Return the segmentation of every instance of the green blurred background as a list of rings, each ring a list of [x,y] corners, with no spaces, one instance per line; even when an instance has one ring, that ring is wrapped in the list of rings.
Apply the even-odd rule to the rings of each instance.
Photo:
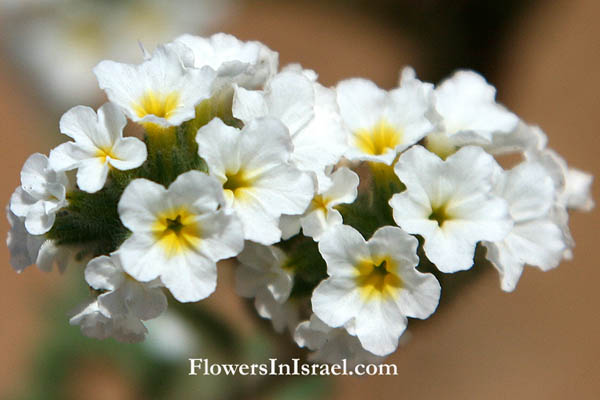
[[[35,151],[45,153],[59,141],[58,120],[65,110],[76,104],[100,105],[105,97],[94,85],[91,67],[104,58],[131,62],[142,59],[137,40],[150,48],[183,32],[202,34],[225,31],[245,40],[259,40],[280,53],[281,66],[294,61],[318,72],[322,83],[332,85],[344,78],[362,76],[386,88],[395,86],[402,66],[412,65],[421,79],[437,82],[459,67],[476,69],[498,88],[498,99],[531,124],[537,123],[549,134],[549,143],[574,166],[597,175],[600,170],[599,149],[600,103],[600,3],[593,0],[455,0],[218,1],[106,0],[102,1],[0,0],[0,101],[1,197],[6,202],[19,181],[19,171],[27,156]],[[501,292],[496,272],[487,267],[471,273],[475,278],[450,303],[426,321],[408,324],[412,340],[388,359],[398,365],[399,377],[288,378],[265,380],[237,377],[187,377],[188,357],[235,362],[262,362],[271,357],[288,357],[304,353],[293,350],[288,335],[276,335],[232,289],[232,263],[220,264],[218,292],[196,307],[186,307],[180,315],[175,312],[148,326],[153,335],[145,344],[127,345],[85,338],[68,323],[67,313],[88,296],[81,271],[43,273],[32,267],[19,276],[10,268],[7,247],[0,247],[0,347],[0,398],[5,399],[341,399],[600,399],[600,319],[598,285],[600,274],[595,248],[600,219],[598,212],[571,215],[571,229],[576,242],[575,259],[546,274],[527,268],[514,294]],[[8,222],[2,218],[0,231],[8,232]],[[598,185],[594,186],[594,198],[598,200]]]

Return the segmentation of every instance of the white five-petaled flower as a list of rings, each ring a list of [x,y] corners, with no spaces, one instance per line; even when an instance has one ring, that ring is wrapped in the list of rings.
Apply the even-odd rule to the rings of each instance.
[[[407,327],[407,317],[425,319],[434,312],[438,304],[441,290],[439,283],[432,274],[424,274],[414,269],[418,263],[417,248],[418,240],[397,227],[386,226],[377,230],[367,243],[360,233],[350,226],[342,225],[327,232],[319,243],[319,250],[327,264],[327,272],[330,277],[319,284],[312,294],[312,304],[314,313],[329,326],[337,328],[353,322],[354,331],[364,349],[378,356],[382,356],[392,353],[397,347],[399,338]]]
[[[81,305],[73,314],[69,321],[70,325],[76,325],[80,327],[81,331],[85,336],[102,340],[111,337],[121,342],[130,343],[136,343],[144,340],[147,330],[142,321],[131,313],[127,314],[108,317],[102,312],[97,300],[94,300]]]
[[[94,69],[100,88],[105,90],[110,101],[120,106],[131,120],[142,124],[149,130],[161,130],[178,125],[195,117],[195,106],[203,100],[210,97],[210,88],[217,73],[209,66],[198,69],[190,66],[193,62],[193,52],[181,43],[172,43],[157,47],[150,57],[138,65],[124,64],[106,60],[99,63]]]
[[[64,172],[54,170],[45,155],[35,153],[28,158],[21,171],[21,186],[12,194],[10,202],[10,209],[16,216],[24,218],[25,227],[30,234],[39,235],[47,233],[53,226],[56,216],[56,212],[67,205],[66,194],[69,184],[68,179]]]
[[[347,204],[351,203],[356,199],[358,192],[359,179],[358,175],[346,167],[342,167],[335,171],[330,177],[331,183],[328,185],[326,190],[316,190],[317,194],[313,198],[307,210],[300,216],[288,216],[282,217],[280,225],[284,233],[284,237],[290,237],[298,233],[301,226],[304,236],[312,237],[315,241],[319,241],[322,235],[334,226],[341,225],[343,221],[342,216],[338,210],[333,207],[342,204]]]
[[[365,350],[358,339],[355,335],[351,335],[345,327],[339,328],[333,328],[323,322],[313,313],[309,320],[301,322],[296,328],[294,334],[294,340],[301,348],[305,347],[313,351],[308,358],[310,361],[334,364],[346,359],[350,368],[354,368],[358,364],[376,364],[382,362],[384,358],[375,355]],[[350,321],[349,328],[354,321]],[[353,328],[349,330],[354,332]]]
[[[555,267],[561,262],[563,252],[566,248],[561,229],[551,218],[550,213],[554,204],[555,193],[553,183],[551,178],[541,165],[533,162],[525,162],[510,170],[505,172],[499,176],[494,191],[508,202],[510,215],[514,222],[513,230],[500,242],[483,242],[487,250],[487,257],[499,271],[501,278],[501,288],[506,291],[513,291],[521,275],[525,264],[536,266],[545,271]]]
[[[300,306],[297,300],[293,298],[281,303],[276,300],[270,291],[266,290],[262,290],[256,295],[254,303],[257,312],[262,318],[271,320],[273,328],[277,333],[283,333],[286,329],[292,334],[300,320]]]
[[[435,110],[438,115],[436,132],[427,136],[427,146],[430,150],[443,157],[450,155],[459,147],[470,144],[491,144],[494,134],[508,134],[516,128],[519,121],[518,117],[506,109],[495,101],[496,90],[480,75],[473,71],[458,71],[451,77],[442,82],[436,89],[434,96]]]
[[[529,125],[523,121],[519,121],[515,129],[508,133],[504,132],[493,132],[491,143],[481,143],[481,146],[489,153],[493,155],[500,155],[514,153],[526,153],[538,149],[545,148],[547,142],[547,138],[544,132],[537,126]]]
[[[269,291],[273,297],[277,302],[282,303],[288,299],[292,289],[293,283],[293,272],[286,264],[287,257],[283,251],[278,248],[271,246],[266,246],[247,241],[244,248],[238,257],[240,264],[236,271],[236,290],[239,295],[251,298],[256,296],[260,291]]]
[[[210,175],[216,177],[221,183],[227,206],[233,209],[242,221],[244,238],[265,245],[273,244],[281,239],[281,232],[278,226],[281,214],[297,215],[304,213],[314,194],[313,183],[309,175],[299,170],[289,162],[292,146],[291,140],[285,126],[278,120],[271,118],[264,118],[253,120],[241,130],[226,125],[220,119],[216,118],[199,130],[196,137],[199,154],[207,163]]]
[[[444,161],[421,146],[414,146],[400,157],[394,169],[395,173],[406,186],[406,190],[393,196],[389,203],[393,209],[393,217],[396,223],[407,232],[423,236],[425,253],[440,271],[449,273],[467,269],[472,266],[476,243],[480,241],[500,241],[507,235],[512,226],[506,201],[492,193],[493,178],[502,170],[492,156],[484,152],[480,147],[472,146],[464,147]]]
[[[287,255],[278,248],[271,246],[265,246],[247,241],[244,250],[238,257],[240,264],[236,272],[236,292],[245,297],[254,297],[254,304],[258,314],[263,318],[270,319],[275,330],[280,333],[284,331],[286,327],[292,332],[298,321],[298,309],[289,298],[293,285],[293,266],[289,265]]]
[[[547,138],[541,131],[538,145],[530,147],[525,153],[525,158],[530,161],[539,163],[544,167],[552,179],[557,194],[556,199],[557,206],[582,211],[589,211],[594,207],[594,203],[591,193],[591,187],[593,180],[593,176],[583,171],[568,166],[567,162],[558,154],[553,150],[546,147]]]
[[[119,202],[118,210],[123,223],[133,234],[122,244],[118,251],[125,272],[141,282],[149,282],[159,277],[176,299],[182,302],[198,301],[210,295],[216,287],[216,261],[237,255],[243,248],[242,229],[238,219],[229,212],[223,209],[224,203],[221,185],[213,178],[198,171],[190,171],[182,174],[166,189],[161,185],[145,179],[136,179],[127,186]]]
[[[146,160],[147,152],[145,144],[139,139],[132,137],[123,138],[123,129],[127,123],[126,118],[116,105],[106,102],[98,111],[97,116],[93,109],[83,106],[76,106],[65,113],[60,120],[60,129],[62,133],[72,138],[75,142],[67,142],[52,150],[49,157],[51,166],[57,170],[63,171],[77,168],[77,183],[80,189],[92,193],[99,191],[104,185],[110,168],[113,167],[120,170],[127,170],[139,167]]]
[[[347,134],[343,126],[336,101],[335,92],[319,84],[309,71],[302,71],[290,67],[268,81],[264,91],[252,91],[236,86],[233,102],[233,116],[246,123],[260,117],[269,116],[279,119],[288,129],[293,143],[292,162],[301,170],[315,173],[321,187],[328,180],[324,177],[326,167],[337,163],[348,147]]]
[[[254,41],[243,42],[231,35],[221,33],[217,33],[208,38],[200,37],[186,34],[175,39],[175,43],[183,44],[193,51],[194,59],[193,65],[197,68],[208,66],[217,72],[217,76],[212,87],[213,92],[221,89],[227,85],[236,84],[251,89],[261,88],[268,79],[276,73],[278,65],[278,53],[274,52],[260,42]]]
[[[148,282],[139,282],[129,275],[123,269],[119,256],[114,253],[110,256],[100,256],[91,260],[85,268],[85,280],[93,289],[105,291],[97,297],[99,309],[106,317],[124,316],[129,314],[143,321],[156,318],[166,310],[167,300],[161,288],[163,286],[159,279]]]
[[[400,87],[388,92],[379,88],[370,81],[362,79],[351,79],[340,82],[337,86],[337,99],[343,121],[351,133],[349,141],[349,149],[345,154],[351,160],[355,160],[379,162],[392,165],[396,155],[421,139],[433,129],[433,125],[425,115],[431,110],[431,96],[433,89],[431,84],[424,83],[414,78],[412,70],[408,68],[403,71],[406,76]]]
[[[166,310],[167,301],[161,289],[162,285],[159,279],[146,283],[139,282],[123,271],[118,255],[113,254],[109,256],[100,256],[91,260],[85,270],[85,279],[92,288],[103,291],[94,301],[84,304],[80,310],[70,320],[71,325],[79,325],[84,335],[99,339],[112,337],[119,341],[132,343],[142,341],[145,337],[147,330],[142,321],[156,318]]]
[[[67,267],[71,265],[78,265],[85,262],[83,260],[79,261],[74,249],[65,245],[57,246],[53,240],[46,239],[44,235],[32,235],[26,229],[24,223],[24,218],[20,218],[15,215],[8,208],[7,217],[11,228],[8,234],[6,242],[10,252],[10,261],[11,265],[16,272],[20,273],[26,268],[31,265],[36,264],[39,269],[47,272],[51,271],[54,264],[56,264],[60,272],[64,272]]]

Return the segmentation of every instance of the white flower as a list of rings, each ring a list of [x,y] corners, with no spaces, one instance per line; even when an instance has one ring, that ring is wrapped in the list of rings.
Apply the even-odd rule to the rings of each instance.
[[[318,190],[311,203],[303,215],[299,216],[286,216],[286,219],[282,218],[280,225],[285,233],[284,237],[290,237],[297,233],[300,226],[305,236],[313,238],[315,241],[319,241],[322,235],[334,226],[341,225],[343,221],[342,215],[334,207],[340,204],[347,204],[351,203],[356,199],[358,192],[359,179],[358,175],[346,167],[342,167],[335,171],[331,176],[331,183],[326,190]]]
[[[114,254],[110,256],[100,256],[93,259],[89,262],[85,270],[85,280],[93,289],[106,291],[98,296],[97,300],[100,311],[106,316],[112,317],[130,314],[141,320],[148,320],[157,317],[165,311],[167,306],[167,300],[161,289],[162,284],[158,279],[146,283],[137,281],[124,271],[118,255]]]
[[[21,172],[21,187],[17,188],[11,198],[10,209],[16,216],[25,218],[25,226],[28,232],[34,235],[40,235],[48,232],[54,224],[56,212],[67,205],[66,194],[69,183],[65,173],[54,170],[49,164],[48,158],[44,155],[36,153],[29,157],[25,163]]]
[[[240,223],[234,216],[222,209],[224,203],[221,186],[215,179],[197,171],[190,171],[180,175],[166,190],[162,185],[143,179],[136,179],[127,186],[119,202],[118,209],[123,224],[133,233],[118,250],[124,271],[139,281],[146,282],[160,278],[176,299],[182,302],[198,301],[210,295],[216,287],[216,261],[237,255],[242,250],[243,242]]]
[[[17,273],[21,273],[25,268],[31,265],[36,264],[40,270],[48,272],[52,270],[53,265],[57,264],[58,270],[62,273],[69,265],[78,266],[86,261],[82,258],[80,261],[76,250],[68,246],[56,246],[55,242],[47,239],[42,235],[32,235],[26,230],[23,219],[18,217],[7,208],[7,217],[11,228],[8,234],[6,242],[10,253],[10,262],[13,268]]]
[[[354,332],[365,350],[379,356],[390,354],[397,348],[399,338],[406,329],[407,317],[424,319],[430,316],[438,305],[441,287],[433,275],[420,273],[415,268],[418,263],[417,251],[418,240],[396,227],[386,226],[377,230],[368,242],[352,227],[342,225],[334,228],[324,235],[319,244],[319,250],[327,264],[327,271],[330,277],[319,284],[313,293],[312,300],[313,311],[323,322],[334,328],[342,327],[354,319]]]
[[[142,341],[147,333],[147,330],[142,322],[132,314],[120,315],[113,317],[108,317],[102,313],[97,301],[94,301],[84,304],[76,311],[69,321],[71,325],[78,325],[85,336],[102,340],[107,338],[112,337],[121,342],[134,343]]]
[[[236,271],[236,291],[241,296],[250,298],[254,297],[261,291],[268,290],[277,302],[282,303],[288,299],[292,289],[293,283],[293,274],[286,264],[287,257],[283,251],[273,246],[265,246],[251,242],[246,242],[244,249],[238,257],[240,264]]]
[[[519,121],[518,117],[504,108],[495,101],[496,89],[488,84],[482,76],[473,71],[458,71],[436,88],[434,97],[435,101],[435,109],[439,117],[437,131],[427,137],[427,148],[444,158],[453,153],[458,147],[470,144],[484,144],[491,143],[494,133],[508,134],[516,128]]]
[[[569,167],[565,160],[553,150],[546,147],[546,138],[544,134],[538,146],[532,148],[525,152],[525,156],[526,160],[538,163],[543,166],[552,179],[556,195],[554,205],[550,213],[551,219],[561,228],[566,248],[563,254],[563,258],[571,260],[573,256],[572,251],[575,245],[568,225],[569,219],[568,209],[573,209],[583,211],[590,211],[594,206],[594,202],[591,195],[591,185],[594,177],[582,171]]]
[[[294,299],[289,299],[283,303],[277,302],[269,290],[262,290],[264,291],[259,291],[255,298],[254,304],[258,314],[263,318],[271,320],[274,330],[279,333],[283,333],[286,327],[292,334],[299,321],[299,308]]]
[[[296,215],[303,213],[312,199],[314,191],[312,181],[309,175],[300,171],[289,162],[292,146],[287,129],[280,121],[270,118],[253,120],[241,130],[225,125],[220,119],[216,118],[199,130],[196,137],[199,155],[207,162],[210,175],[215,177],[222,183],[227,207],[234,209],[242,222],[244,238],[267,246],[280,240],[282,231],[278,228],[279,218],[282,214]]]
[[[379,162],[391,165],[397,154],[417,142],[433,129],[433,125],[426,116],[431,106],[432,86],[407,77],[400,87],[388,92],[379,88],[372,82],[362,79],[351,79],[340,82],[337,86],[337,99],[343,121],[351,132],[350,147],[345,155],[351,160],[361,160]],[[404,73],[411,75],[411,69],[406,69]]]
[[[395,173],[406,186],[406,190],[393,196],[389,203],[393,209],[393,218],[400,227],[409,233],[422,235],[425,240],[424,249],[427,256],[441,272],[454,272],[470,268],[472,264],[476,243],[483,240],[492,241],[502,240],[511,229],[512,223],[509,217],[507,202],[492,193],[492,179],[500,168],[491,156],[478,147],[472,146],[464,147],[444,161],[421,146],[415,146],[400,157],[394,169]]]
[[[487,257],[500,272],[502,289],[506,291],[513,291],[521,275],[525,264],[537,266],[546,271],[555,267],[560,263],[565,246],[561,229],[552,219],[549,215],[554,203],[554,186],[551,178],[540,164],[528,162],[519,165],[511,170],[501,174],[494,191],[508,202],[510,215],[514,222],[514,227],[502,241],[496,242],[483,242],[484,246],[488,249]]]
[[[199,69],[187,67],[193,58],[192,52],[179,42],[157,47],[150,57],[141,64],[137,65],[124,64],[106,60],[99,63],[94,69],[100,88],[105,90],[110,101],[120,106],[131,120],[144,124],[147,129],[163,129],[178,125],[195,117],[195,106],[203,100],[210,97],[210,89],[215,76],[215,71],[209,67]]]
[[[277,75],[267,83],[264,91],[250,91],[240,87],[236,88],[233,100],[233,116],[248,124],[251,120],[261,117],[270,116],[278,119],[286,125],[292,138],[293,150],[291,157],[292,162],[301,170],[315,173],[321,187],[325,181],[325,170],[327,166],[336,164],[347,149],[347,134],[343,126],[336,101],[335,92],[322,86],[315,81],[310,79],[309,74],[289,68]]]
[[[532,161],[540,163],[550,175],[554,183],[557,194],[557,202],[560,206],[581,211],[590,211],[594,206],[594,202],[591,196],[591,185],[593,181],[593,176],[587,173],[574,168],[569,167],[566,161],[552,149],[539,146],[531,149],[525,152],[526,159]]]
[[[537,126],[529,125],[520,120],[517,127],[509,133],[501,132],[496,132],[492,134],[492,139],[491,143],[482,144],[482,147],[491,154],[498,155],[513,153],[524,153],[536,149],[541,149],[545,147],[547,142],[547,138],[543,131]]]
[[[575,210],[589,212],[594,208],[595,204],[591,194],[591,186],[594,178],[591,174],[574,168],[568,168],[566,179],[566,187],[563,195],[566,199],[567,207]]]
[[[293,285],[293,271],[284,252],[275,246],[265,246],[247,241],[244,250],[238,257],[240,264],[236,271],[236,292],[243,297],[255,298],[254,304],[259,315],[263,318],[271,320],[274,328],[279,333],[283,332],[286,327],[292,332],[299,319],[297,307],[289,298]]]
[[[310,361],[330,363],[330,364],[339,363],[344,359],[347,360],[349,368],[353,368],[359,364],[376,364],[382,362],[384,358],[375,355],[365,350],[356,336],[350,335],[345,328],[333,328],[323,322],[315,314],[311,314],[310,320],[301,322],[296,328],[294,334],[294,339],[299,347],[305,347],[313,351],[308,358]]]
[[[278,65],[278,53],[272,51],[262,43],[255,41],[242,42],[230,34],[218,33],[206,38],[186,34],[176,38],[175,43],[182,43],[193,51],[194,57],[194,66],[199,69],[207,65],[217,72],[217,78],[213,85],[213,92],[220,89],[226,85],[236,84],[251,89],[261,88],[268,79],[276,73]]]
[[[50,165],[57,170],[61,171],[70,170],[77,168],[77,183],[79,188],[87,192],[94,193],[104,186],[110,167],[122,170],[127,170],[139,167],[146,160],[147,152],[145,144],[139,139],[132,137],[123,138],[123,129],[127,122],[125,117],[115,104],[105,103],[98,111],[98,116],[91,108],[83,106],[76,106],[63,115],[60,121],[60,129],[62,133],[72,138],[75,142],[66,142],[50,152]]]

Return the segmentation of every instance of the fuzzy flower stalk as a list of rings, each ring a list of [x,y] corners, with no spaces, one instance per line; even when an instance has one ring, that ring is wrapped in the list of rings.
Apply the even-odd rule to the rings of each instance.
[[[327,362],[379,362],[405,344],[410,320],[431,318],[438,307],[448,275],[476,267],[498,270],[501,290],[514,291],[527,265],[547,271],[573,255],[573,243],[568,224],[570,210],[590,211],[592,176],[572,167],[547,145],[546,135],[495,101],[495,88],[474,71],[459,71],[438,85],[420,81],[411,68],[403,68],[398,87],[386,90],[365,79],[349,79],[329,88],[319,84],[316,72],[292,64],[279,70],[277,53],[258,42],[243,42],[230,35],[217,34],[207,38],[184,35],[145,54],[137,65],[103,60],[93,70],[109,101],[97,110],[81,105],[68,110],[60,120],[60,132],[70,139],[46,154],[34,154],[24,162],[20,183],[6,208],[11,228],[7,240],[13,268],[19,273],[32,264],[47,272],[55,265],[62,272],[80,275],[92,294],[69,318],[87,336],[129,342],[143,341],[147,333],[145,322],[162,316],[169,304],[198,302],[212,295],[219,283],[220,260],[235,259],[235,291],[252,302],[258,316],[271,321],[273,328],[310,352],[309,360]],[[523,160],[505,169],[497,157],[511,152]],[[144,132],[143,139],[123,134],[129,124]]]

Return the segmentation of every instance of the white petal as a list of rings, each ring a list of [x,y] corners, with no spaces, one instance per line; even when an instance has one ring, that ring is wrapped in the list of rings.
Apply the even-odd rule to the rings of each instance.
[[[281,215],[279,223],[279,228],[282,233],[282,239],[286,240],[296,235],[300,232],[301,226],[300,220],[301,216],[297,215]]]
[[[323,235],[319,243],[319,250],[327,265],[327,271],[330,276],[350,279],[354,279],[356,265],[358,261],[369,258],[370,254],[368,246],[361,234],[352,227],[345,225],[341,225],[332,229]]]
[[[115,262],[113,258],[106,256],[101,256],[95,258],[89,262],[85,270],[85,279],[87,283],[95,289],[100,290],[114,290],[122,285],[125,279],[124,272],[119,262]]]
[[[19,217],[26,217],[29,211],[29,209],[37,203],[37,200],[30,195],[20,187],[18,187],[11,196],[10,203],[10,211]]]
[[[443,82],[436,90],[436,110],[442,116],[445,132],[450,135],[476,135],[489,142],[494,132],[501,132],[508,133],[515,129],[519,120],[516,116],[495,102],[495,88],[488,84],[483,77],[472,71],[459,71]]]
[[[359,184],[359,178],[357,174],[351,170],[345,167],[342,167],[335,171],[331,176],[332,184],[324,193],[327,198],[331,198],[332,200],[330,205],[332,206],[344,203],[352,203],[356,198],[358,193],[357,189]]]
[[[133,137],[126,137],[128,138],[123,138],[117,141],[112,149],[111,153],[116,158],[110,158],[108,162],[114,167],[120,170],[127,170],[136,168],[142,165],[147,160],[147,149],[145,143],[138,139]]]
[[[47,233],[52,227],[54,223],[55,219],[55,213],[47,213],[43,202],[38,202],[29,208],[25,221],[25,226],[28,232],[33,235],[41,235]]]
[[[380,228],[376,231],[368,242],[368,247],[372,256],[376,256],[387,255],[391,256],[393,260],[400,263],[401,270],[410,270],[418,264],[419,260],[417,254],[418,240],[401,229],[393,226],[385,226]]]
[[[314,192],[313,183],[309,175],[300,171],[288,164],[280,164],[269,169],[258,176],[251,191],[253,196],[264,205],[266,209],[271,211],[276,217],[282,214],[294,215],[302,214],[306,209],[313,197]]]
[[[285,124],[292,136],[296,134],[307,125],[314,115],[313,108],[315,102],[313,84],[305,77],[301,73],[283,72],[274,77],[268,84],[266,97],[269,104],[269,109],[270,115],[275,117]]]
[[[562,259],[562,255],[566,247],[561,230],[556,224],[548,220],[540,219],[516,224],[512,231],[501,243],[485,243],[488,250],[488,258],[500,272],[502,289],[506,291],[512,291],[515,287],[525,264],[534,265],[545,271],[556,267]]]
[[[201,300],[213,293],[216,287],[217,275],[215,262],[193,252],[187,252],[179,256],[171,258],[161,273],[161,280],[177,300],[181,302],[193,302]]]
[[[288,161],[293,148],[287,129],[283,124],[276,119],[272,118],[262,118],[250,122],[243,130],[240,139],[241,152],[240,153],[240,159],[241,165],[252,170],[256,169],[261,170],[268,169]]]
[[[504,181],[502,187],[497,189],[497,193],[509,203],[510,214],[513,219],[519,221],[537,218],[546,215],[549,211],[553,204],[555,195],[553,182],[551,178],[540,164],[529,162],[525,162],[520,164],[511,170],[506,172],[506,176]]]
[[[378,356],[384,356],[395,351],[398,345],[398,339],[406,329],[407,323],[406,317],[400,313],[396,304],[391,301],[370,301],[363,304],[356,316],[356,335],[365,349]]]
[[[335,209],[328,210],[327,215],[324,214],[323,210],[318,209],[309,213],[305,216],[301,218],[302,229],[304,235],[312,238],[316,241],[320,241],[322,235],[330,229],[343,223],[342,215]]]
[[[386,92],[376,86],[373,82],[363,79],[356,78],[343,81],[339,83],[336,88],[338,102],[343,120],[351,131],[356,131],[362,129],[370,129],[378,122],[385,104],[386,96]]]
[[[291,273],[285,270],[283,265],[287,257],[280,249],[270,246],[264,246],[247,241],[244,250],[238,257],[241,264],[236,273],[236,289],[239,294],[245,297],[253,297],[265,288],[270,292],[277,303],[284,303],[288,298],[291,292],[293,281]]]
[[[127,123],[127,119],[119,107],[113,103],[107,102],[98,109],[98,131],[104,131],[108,139],[106,145],[111,145],[115,143],[123,137],[123,130]]]
[[[242,225],[237,216],[222,209],[215,213],[207,214],[198,217],[197,220],[200,226],[202,236],[202,240],[200,246],[200,251],[211,260],[217,261],[238,255],[244,247],[244,242]]]
[[[10,252],[10,262],[12,267],[19,273],[23,271],[27,267],[35,263],[40,249],[45,240],[44,236],[34,236],[29,234],[25,228],[24,222],[8,209],[7,216],[11,227],[7,237],[6,242]]]
[[[166,196],[166,190],[163,186],[145,179],[136,179],[129,183],[123,193],[119,202],[118,209],[121,220],[126,227],[135,232],[150,232],[156,220],[156,215],[164,210],[164,200]]]
[[[200,213],[215,212],[219,206],[223,206],[225,202],[221,185],[215,178],[196,170],[192,170],[178,176],[176,180],[171,184],[168,190],[168,197],[172,206],[185,205],[193,205],[195,212]]]
[[[234,208],[243,226],[244,238],[265,245],[271,245],[281,240],[281,232],[278,227],[278,218],[272,215],[273,210],[267,210],[263,204],[255,198],[251,198],[242,202],[236,202]]]
[[[88,158],[91,154],[82,152],[79,146],[72,142],[68,142],[62,144],[51,150],[49,158],[50,166],[58,171],[62,171],[71,170],[77,167],[81,159]]]
[[[209,173],[222,181],[226,179],[225,174],[228,168],[236,170],[240,168],[240,143],[239,138],[240,132],[235,128],[229,126],[224,123],[218,118],[214,118],[211,122],[199,129],[195,139],[198,144],[198,153],[206,162],[209,169]]]
[[[69,321],[70,325],[79,325],[83,334],[86,336],[98,339],[104,339],[111,336],[113,333],[113,321],[101,313],[98,307],[98,303],[95,301],[80,306],[78,311],[76,311]]]
[[[131,313],[142,320],[147,320],[155,318],[161,315],[167,308],[167,299],[163,292],[160,288],[149,288],[144,285],[138,284],[134,282],[129,282],[128,286],[132,292],[126,298],[129,309]]]
[[[565,190],[567,199],[567,206],[572,209],[589,212],[594,208],[594,202],[591,193],[591,186],[593,181],[593,177],[592,175],[574,168],[569,168],[567,174]]]
[[[234,117],[246,123],[254,119],[266,116],[269,114],[268,107],[263,94],[261,92],[248,90],[241,87],[235,87],[233,100],[232,111]]]
[[[441,292],[441,287],[435,276],[429,273],[425,274],[413,269],[402,271],[403,288],[398,292],[398,297],[394,299],[398,307],[403,315],[414,318],[425,319],[429,317],[436,309],[439,303]]]
[[[340,327],[355,316],[363,303],[353,278],[347,277],[334,279],[330,278],[323,281],[315,288],[311,299],[313,311],[320,319],[332,327]]]
[[[94,135],[97,131],[98,119],[96,113],[92,108],[85,106],[76,106],[67,111],[61,118],[59,125],[61,133],[65,134],[75,140],[78,144],[90,146],[95,145],[89,137]]]
[[[116,253],[120,257],[124,270],[136,279],[143,282],[147,282],[157,278],[166,267],[167,260],[163,248],[157,243],[155,238],[152,233],[138,233],[136,232],[123,243]]]
[[[107,178],[109,169],[107,163],[103,162],[101,158],[93,158],[82,161],[77,172],[77,184],[81,190],[91,193],[95,193],[103,188]]]

